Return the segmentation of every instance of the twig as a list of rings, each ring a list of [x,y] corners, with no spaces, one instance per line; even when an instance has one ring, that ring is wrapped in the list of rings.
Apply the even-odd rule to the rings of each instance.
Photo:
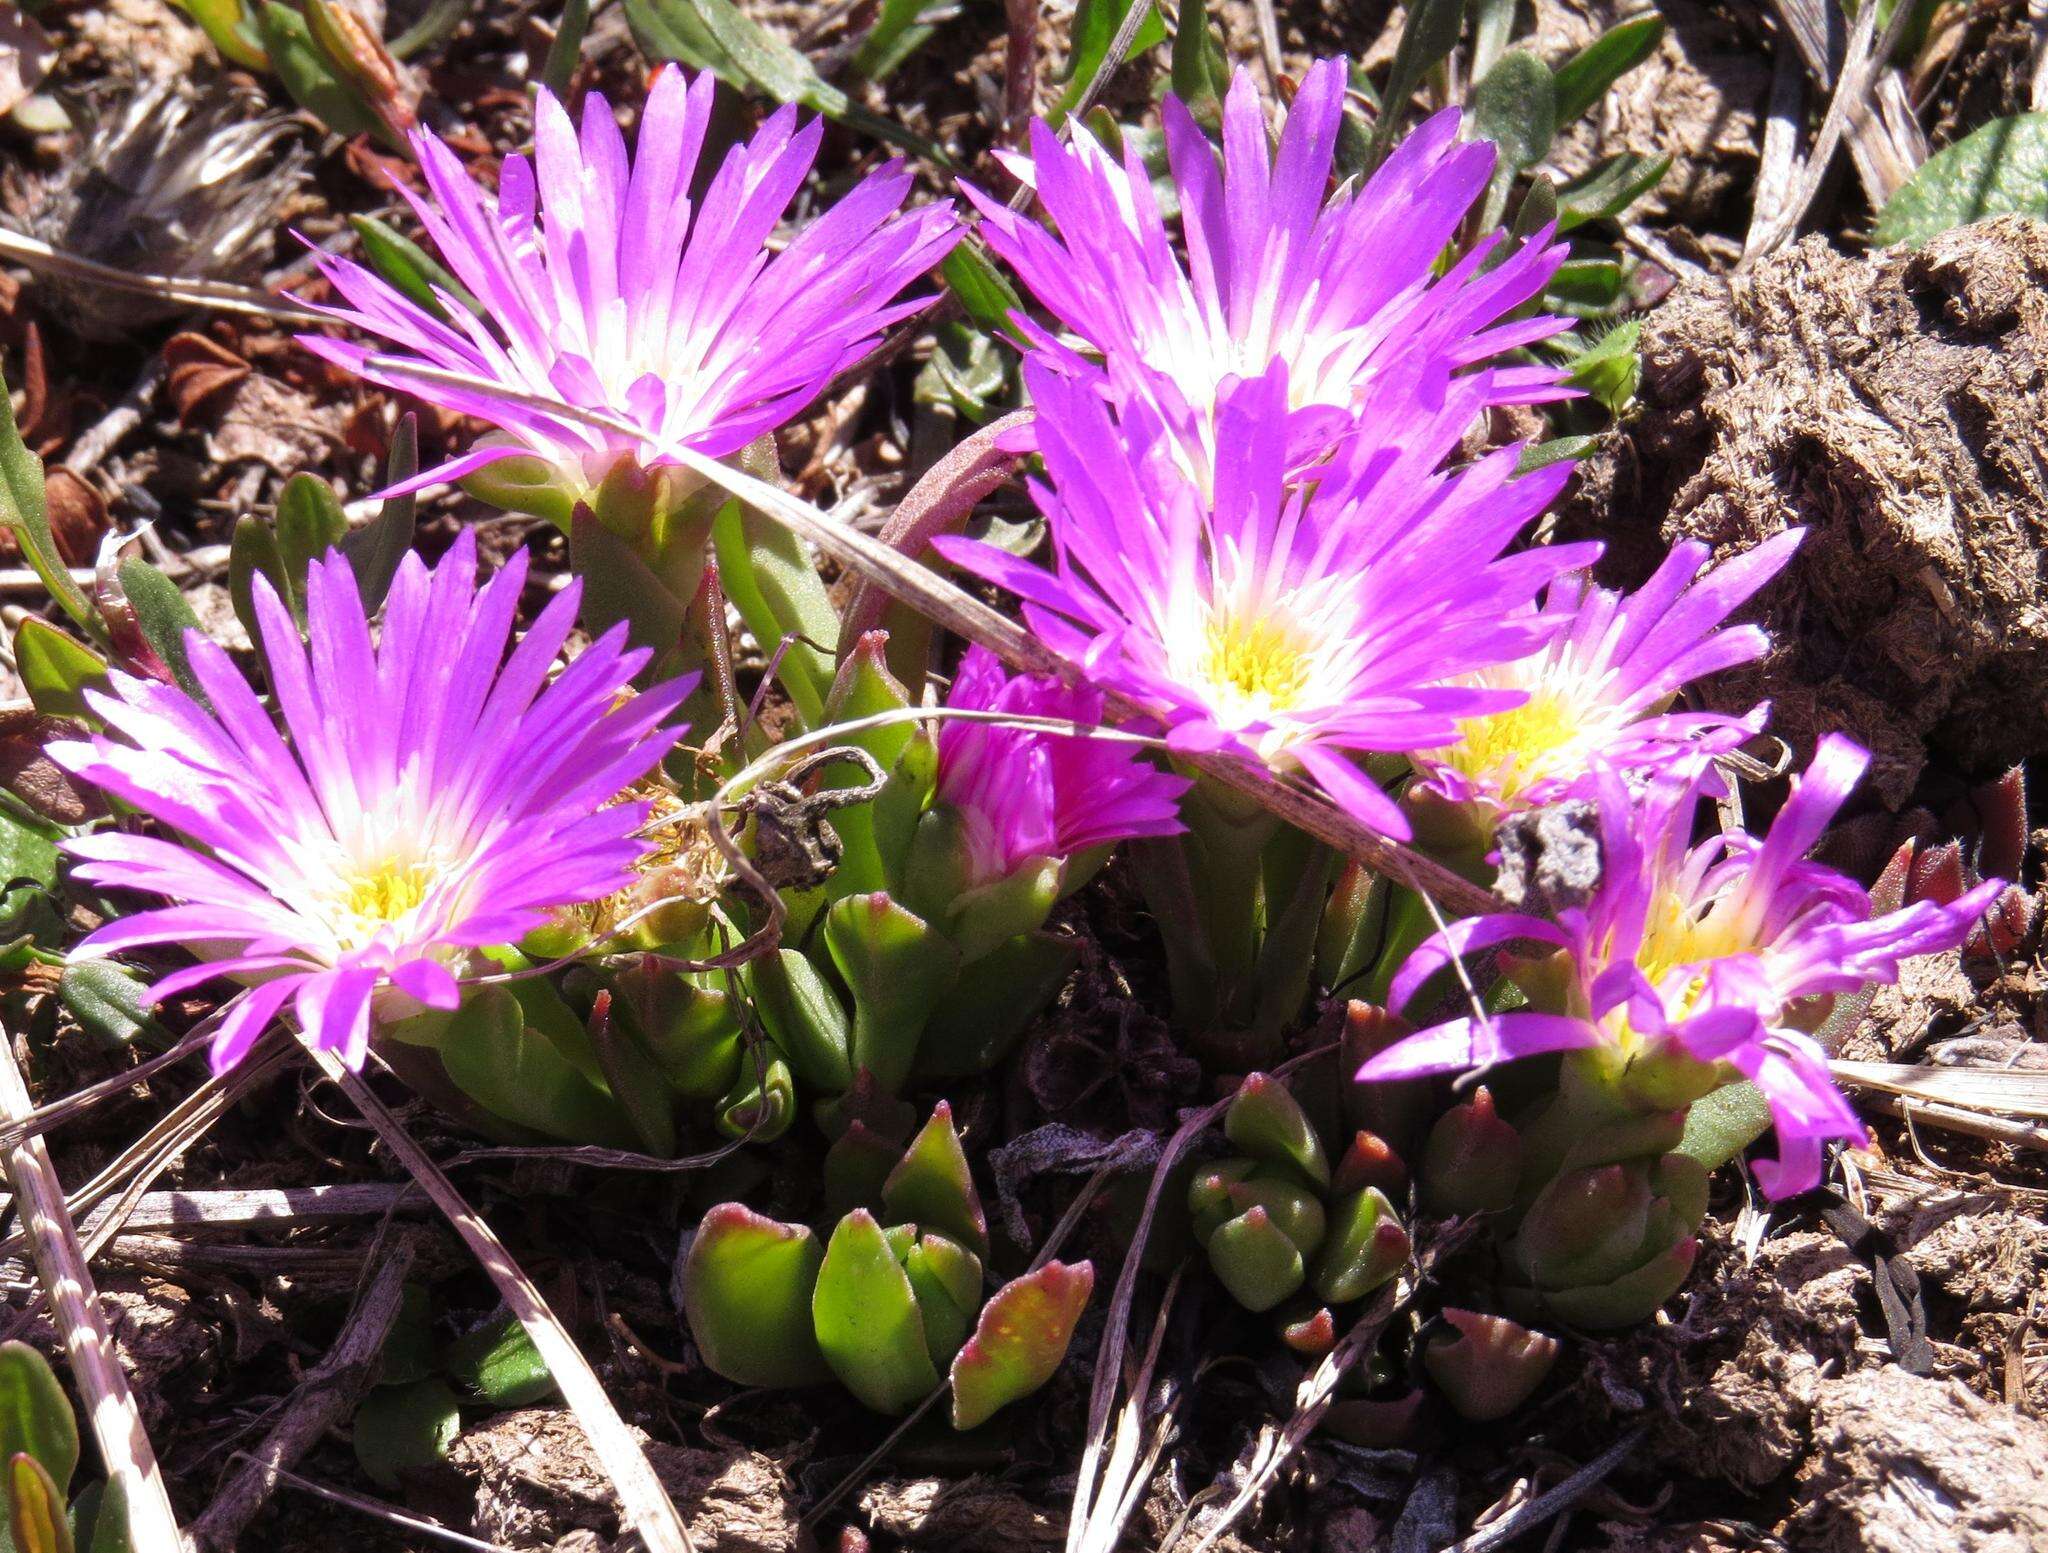
[[[114,1341],[100,1309],[97,1291],[44,1141],[30,1137],[7,1153],[7,1171],[26,1221],[31,1253],[67,1348],[73,1380],[82,1399],[110,1478],[121,1485],[127,1510],[130,1546],[137,1553],[177,1553],[182,1544],[178,1524],[128,1380],[115,1354]],[[11,1038],[0,1028],[0,1110],[17,1119],[31,1111],[30,1097],[14,1055]]]
[[[880,541],[912,560],[920,559],[935,537],[955,531],[983,498],[1007,480],[1024,461],[1022,455],[1002,451],[998,441],[1030,424],[1033,412],[1018,410],[974,432],[936,461],[897,505],[879,533]],[[863,576],[844,613],[838,651],[843,657],[865,632],[880,626],[888,597],[885,590]]]
[[[1881,37],[1877,34],[1878,6],[1873,4],[1860,8],[1834,86],[1830,103],[1791,199],[1743,255],[1744,266],[1770,254],[1791,238],[1817,194],[1844,134],[1856,126],[1856,145],[1868,147],[1872,143],[1861,127],[1872,122],[1871,110],[1876,79],[1916,8],[1909,6],[1896,7]],[[1807,34],[1793,18],[1820,0],[1777,0],[1778,8],[1797,39]],[[1880,204],[1904,177],[1885,187],[1893,173],[1872,171],[1864,175],[1874,203]]]
[[[120,290],[150,295],[190,307],[267,318],[301,326],[320,326],[332,321],[323,315],[285,302],[259,288],[225,282],[137,273],[68,254],[30,237],[0,228],[0,257],[12,259],[31,269],[102,284]]]
[[[535,1286],[484,1221],[368,1085],[332,1052],[315,1046],[311,1052],[326,1076],[340,1087],[411,1176],[431,1198],[484,1269],[548,1367],[618,1495],[626,1519],[653,1553],[695,1553],[685,1525],[633,1434],[613,1406],[594,1370]]]
[[[241,1453],[241,1464],[217,1490],[212,1503],[192,1528],[192,1540],[200,1549],[230,1549],[277,1489],[280,1470],[290,1468],[332,1427],[341,1423],[365,1396],[377,1377],[383,1347],[403,1308],[405,1283],[424,1241],[417,1228],[395,1234],[379,1233],[366,1258],[372,1273],[327,1355],[296,1387],[273,1428],[253,1453]]]
[[[1621,1465],[1643,1439],[1647,1427],[1638,1425],[1605,1451],[1556,1486],[1519,1507],[1495,1523],[1445,1549],[1443,1553],[1489,1553],[1569,1508]]]
[[[1744,246],[1745,257],[1759,248],[1768,233],[1778,225],[1794,191],[1797,178],[1799,128],[1805,105],[1804,75],[1791,50],[1781,47],[1775,58],[1772,90],[1764,129],[1750,223]]]
[[[1925,1123],[1948,1130],[2013,1146],[2048,1152],[2048,1126],[2004,1118],[1938,1102],[1916,1100],[1889,1094],[1867,1094],[1861,1097],[1863,1103],[1878,1111],[1910,1123]]]
[[[62,461],[62,466],[81,476],[96,468],[117,443],[140,423],[164,378],[167,369],[163,353],[159,350],[150,360],[131,387],[105,416],[76,440]]]
[[[278,1469],[276,1475],[280,1482],[372,1517],[476,1553],[512,1553],[501,1545],[485,1541],[357,1494],[318,1483],[288,1470]]]

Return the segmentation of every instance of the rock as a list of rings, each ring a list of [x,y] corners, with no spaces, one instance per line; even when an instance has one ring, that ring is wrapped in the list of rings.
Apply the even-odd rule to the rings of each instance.
[[[1796,524],[1810,537],[1760,604],[1777,644],[1769,657],[1705,685],[1707,702],[1731,710],[1771,698],[1777,731],[1806,753],[1820,734],[1840,728],[1874,750],[1873,789],[1895,808],[1913,787],[1930,747],[1987,775],[2048,743],[2048,616],[2039,585],[2048,533],[2048,421],[2041,400],[2048,349],[2048,225],[2012,216],[1942,234],[1921,250],[1852,257],[1810,237],[1740,277],[1690,280],[1645,320],[1642,409],[1589,464],[1563,518],[1566,531],[1609,539],[1606,581],[1639,583],[1673,541],[1697,537],[1724,559]]]
[[[1859,1335],[1858,1293],[1868,1289],[1869,1273],[1831,1233],[1797,1232],[1767,1240],[1750,1266],[1729,1246],[1727,1230],[1711,1223],[1704,1230],[1702,1256],[1682,1319],[1646,1327],[1589,1348],[1586,1383],[1624,1422],[1646,1417],[1652,1426],[1642,1456],[1660,1458],[1685,1475],[1720,1479],[1748,1491],[1790,1474],[1807,1457],[1812,1414],[1824,1376],[1854,1362]]]
[[[863,1492],[859,1504],[873,1531],[907,1545],[935,1547],[967,1553],[1027,1553],[1063,1543],[1067,1534],[1065,1520],[984,1478],[959,1480],[926,1479],[879,1482]]]
[[[1631,209],[1631,220],[1664,217],[1698,227],[1745,224],[1759,158],[1760,122],[1767,106],[1772,80],[1771,61],[1749,6],[1719,7],[1696,0],[1658,0],[1667,29],[1656,53],[1618,81],[1588,116],[1562,130],[1547,163],[1561,181],[1578,176],[1617,154],[1670,155],[1673,163],[1659,186]],[[1636,0],[1534,0],[1534,47],[1555,68],[1618,21],[1645,9]]]
[[[554,1548],[577,1533],[615,1534],[619,1521],[616,1496],[573,1414],[564,1409],[532,1408],[497,1415],[462,1433],[450,1449],[449,1464],[476,1484],[471,1533],[512,1548]],[[790,1486],[772,1458],[739,1448],[717,1453],[652,1443],[646,1447],[649,1461],[683,1515],[697,1553],[792,1553],[799,1543],[798,1516]],[[604,1543],[572,1543],[568,1546],[601,1548]]]
[[[1884,1366],[1824,1381],[1814,1402],[1814,1454],[1798,1477],[1798,1507],[1789,1526],[1798,1545],[1829,1553],[2032,1553],[2048,1544],[2048,1481],[2040,1470],[2048,1455],[2048,1426],[2008,1408],[1985,1402],[1955,1381],[1921,1378]]]

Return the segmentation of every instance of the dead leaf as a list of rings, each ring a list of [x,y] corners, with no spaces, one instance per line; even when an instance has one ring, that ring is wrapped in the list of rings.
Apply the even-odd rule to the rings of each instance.
[[[93,790],[76,786],[68,774],[48,757],[43,747],[52,740],[79,738],[87,731],[82,725],[63,719],[42,716],[25,707],[0,708],[0,787],[5,787],[38,814],[60,825],[79,825],[108,812]]]
[[[45,498],[51,530],[59,552],[68,566],[84,566],[92,563],[102,537],[110,527],[107,503],[99,491],[76,473],[61,465],[50,465],[45,472]]]
[[[54,46],[41,25],[13,4],[0,6],[0,115],[9,112],[36,88],[48,71],[55,54]]]
[[[190,332],[180,332],[167,341],[163,350],[168,390],[181,425],[190,425],[198,417],[218,407],[225,393],[251,374],[250,363],[225,346],[205,336]]]
[[[258,461],[286,475],[321,462],[339,445],[348,412],[346,405],[320,405],[298,390],[265,375],[254,373],[233,385],[231,398],[222,410],[217,428],[208,439],[208,455],[220,462]]]

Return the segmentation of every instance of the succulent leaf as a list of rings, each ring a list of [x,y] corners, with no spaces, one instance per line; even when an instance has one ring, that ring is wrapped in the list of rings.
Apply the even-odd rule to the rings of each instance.
[[[983,1308],[974,1334],[952,1361],[953,1425],[962,1430],[978,1426],[1003,1407],[1036,1391],[1049,1380],[1064,1357],[1093,1288],[1094,1272],[1090,1262],[1071,1264],[1051,1261],[1000,1289]]]
[[[869,1407],[892,1416],[906,1412],[941,1382],[930,1354],[914,1288],[897,1253],[872,1214],[858,1208],[840,1221],[826,1250],[810,1306],[818,1349],[841,1382]]]
[[[890,1222],[916,1222],[952,1237],[981,1257],[986,1257],[989,1247],[985,1213],[973,1183],[970,1166],[953,1125],[950,1104],[941,1100],[882,1187],[882,1202]]]
[[[813,1294],[825,1253],[810,1228],[771,1220],[737,1203],[724,1203],[707,1212],[690,1245],[680,1277],[684,1313],[696,1344],[710,1369],[739,1385],[767,1387],[801,1386],[821,1381],[830,1374],[813,1331]]]
[[[1504,1318],[1448,1307],[1441,1314],[1456,1336],[1438,1333],[1423,1348],[1423,1362],[1430,1376],[1461,1417],[1472,1422],[1488,1422],[1507,1416],[1529,1398],[1551,1371],[1562,1348],[1559,1341]]]
[[[1302,1287],[1306,1275],[1302,1251],[1272,1220],[1265,1208],[1256,1206],[1218,1227],[1208,1240],[1207,1251],[1213,1269],[1236,1301],[1250,1311],[1261,1312],[1273,1308]]]
[[[1330,1167],[1320,1137],[1302,1108],[1284,1084],[1261,1072],[1246,1075],[1225,1116],[1225,1136],[1236,1148],[1268,1164],[1293,1167],[1307,1184],[1320,1190],[1330,1185]]]

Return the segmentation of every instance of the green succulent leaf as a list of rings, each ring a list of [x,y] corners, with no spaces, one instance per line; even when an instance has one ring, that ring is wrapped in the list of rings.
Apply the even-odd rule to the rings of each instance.
[[[25,617],[16,629],[14,648],[17,669],[28,695],[40,714],[99,724],[84,698],[87,688],[104,693],[111,692],[107,663],[102,657],[64,632],[36,617]]]
[[[929,40],[937,27],[920,19],[928,14],[945,15],[947,11],[927,0],[882,0],[874,21],[855,52],[851,65],[853,73],[866,81],[884,80]]]
[[[1015,336],[1014,315],[1023,310],[1023,301],[1003,273],[997,268],[978,239],[970,235],[956,244],[940,266],[940,277],[968,315],[976,323],[992,333]]]
[[[793,702],[807,729],[822,725],[825,698],[834,680],[832,649],[838,638],[840,622],[815,563],[799,537],[783,525],[735,501],[724,505],[712,527],[721,585],[750,632],[769,653],[781,652],[776,677]]]
[[[126,1495],[122,1480],[117,1478],[89,1484],[71,1504],[69,1515],[74,1546],[88,1553],[133,1553],[126,1504]]]
[[[449,1378],[483,1401],[497,1408],[526,1406],[553,1395],[557,1389],[553,1375],[520,1320],[508,1311],[492,1318],[459,1339],[451,1348],[445,1368]]]
[[[15,1553],[73,1553],[74,1546],[61,1492],[39,1460],[26,1453],[18,1453],[8,1460],[8,1519]]]
[[[758,1060],[752,1052],[742,1052],[738,1076],[729,1090],[716,1103],[718,1128],[728,1137],[768,1144],[784,1135],[795,1119],[796,1099],[793,1075],[788,1065],[770,1045]]]
[[[1639,350],[1640,322],[1631,319],[1609,331],[1572,360],[1566,378],[1571,385],[1585,390],[1611,413],[1618,414],[1633,401],[1640,381],[1641,365]]]
[[[650,58],[680,60],[698,69],[710,69],[735,87],[760,91],[779,102],[798,104],[950,169],[955,164],[942,148],[891,120],[854,105],[845,92],[825,81],[801,52],[765,29],[728,0],[626,0],[625,15],[636,42]]]
[[[189,664],[185,632],[201,630],[199,621],[177,585],[169,577],[145,560],[131,557],[120,562],[115,573],[118,585],[135,615],[136,622],[150,646],[169,669],[180,688],[204,705],[205,695]]]
[[[708,1211],[692,1239],[679,1277],[685,1318],[706,1365],[726,1379],[743,1386],[789,1387],[813,1384],[830,1375],[817,1344],[812,1316],[813,1296],[825,1250],[809,1227],[773,1221],[738,1203],[724,1203]]]
[[[443,1379],[429,1377],[401,1385],[382,1386],[372,1391],[357,1410],[350,1433],[356,1459],[372,1482],[391,1492],[403,1488],[406,1475],[428,1471],[444,1460],[460,1429],[460,1398]]]
[[[1006,1056],[1017,1040],[1051,1003],[1079,962],[1083,947],[1079,938],[1044,931],[1017,936],[967,967],[930,1015],[916,1058],[916,1072],[929,1077],[955,1077],[988,1071]]]
[[[1768,1129],[1772,1121],[1768,1103],[1753,1083],[1745,1081],[1726,1085],[1693,1104],[1688,1110],[1683,1137],[1676,1149],[1710,1171],[1738,1157]]]
[[[470,989],[458,1010],[439,1029],[436,1044],[444,1067],[455,1085],[486,1110],[516,1124],[566,1141],[624,1148],[638,1147],[639,1136],[617,1102],[592,1082],[545,1037],[529,1029],[519,999],[503,985],[491,984]]]
[[[830,1093],[844,1092],[853,1082],[851,1027],[840,999],[817,968],[798,951],[783,949],[749,962],[741,973],[754,1008],[798,1079],[806,1085]]]
[[[1942,232],[1996,215],[2014,213],[2048,218],[2048,113],[2035,112],[1993,120],[1933,156],[1890,198],[1879,215],[1870,240],[1875,247],[1918,246]]]
[[[1448,1307],[1442,1314],[1452,1333],[1439,1333],[1423,1346],[1424,1368],[1461,1417],[1472,1422],[1489,1422],[1503,1418],[1527,1401],[1553,1368],[1562,1346],[1557,1340],[1504,1318]]]
[[[1480,224],[1482,230],[1498,225],[1514,177],[1544,159],[1555,136],[1558,119],[1555,85],[1549,68],[1531,52],[1513,48],[1502,55],[1489,72],[1473,88],[1467,104],[1469,135],[1495,143],[1498,158],[1487,191]]]
[[[50,1365],[37,1350],[19,1341],[0,1342],[0,1458],[10,1460],[23,1453],[35,1459],[55,1485],[60,1500],[71,1481],[80,1457],[79,1436],[71,1404]]]
[[[1361,1298],[1397,1274],[1406,1263],[1411,1241],[1386,1196],[1376,1187],[1366,1187],[1340,1198],[1331,1209],[1329,1230],[1313,1270],[1313,1285],[1320,1299],[1338,1305]]]
[[[972,1251],[941,1234],[924,1233],[904,1251],[902,1262],[918,1305],[927,1351],[936,1366],[948,1365],[972,1333],[982,1301],[983,1263]]]
[[[959,975],[959,956],[954,947],[922,919],[881,892],[849,896],[832,904],[825,916],[823,932],[832,960],[853,995],[854,1013],[851,1047],[854,1067],[868,1069],[884,1092],[896,1092],[909,1074],[927,1018]]]
[[[1292,1167],[1307,1184],[1319,1189],[1327,1187],[1331,1175],[1326,1152],[1316,1129],[1284,1083],[1259,1072],[1245,1077],[1225,1114],[1225,1137],[1238,1149],[1267,1164]]]
[[[941,1100],[883,1185],[882,1202],[890,1223],[916,1223],[942,1232],[982,1257],[987,1257],[989,1246],[985,1214],[973,1181],[968,1161],[952,1121],[950,1104]]]
[[[940,1376],[932,1361],[911,1280],[875,1218],[858,1208],[839,1222],[826,1251],[811,1304],[818,1347],[833,1372],[866,1406],[896,1416],[907,1411],[939,1384]]]
[[[142,1035],[161,1040],[167,1035],[155,1017],[146,998],[146,985],[131,968],[111,958],[69,961],[62,972],[58,987],[58,1000],[89,1034],[110,1047],[125,1046]]]
[[[974,1429],[1004,1407],[1037,1391],[1052,1377],[1064,1357],[1094,1284],[1093,1264],[1051,1262],[1015,1280],[996,1293],[983,1308],[973,1335],[952,1360],[950,1375],[955,1429]]]
[[[1220,1225],[1210,1237],[1206,1247],[1211,1266],[1235,1300],[1250,1311],[1261,1312],[1272,1308],[1301,1288],[1307,1275],[1302,1251],[1262,1207],[1255,1206]]]

